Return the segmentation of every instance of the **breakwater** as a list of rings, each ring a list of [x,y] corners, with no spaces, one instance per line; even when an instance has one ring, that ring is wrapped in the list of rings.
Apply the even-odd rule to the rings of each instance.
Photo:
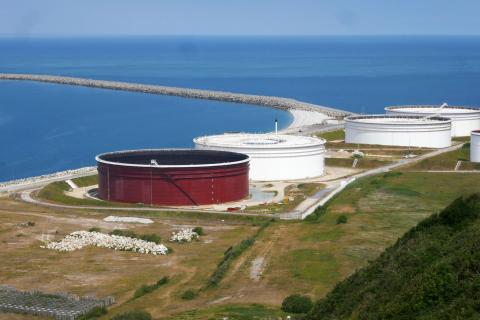
[[[84,78],[47,75],[27,74],[14,74],[0,73],[0,80],[17,80],[43,82],[67,85],[80,86],[105,89],[114,90],[119,90],[164,95],[177,96],[187,98],[214,100],[236,103],[256,105],[285,110],[289,110],[294,109],[299,110],[320,112],[332,117],[343,117],[350,114],[350,112],[333,108],[326,107],[298,101],[294,99],[279,97],[236,93],[221,91],[196,89],[144,84],[90,79]]]

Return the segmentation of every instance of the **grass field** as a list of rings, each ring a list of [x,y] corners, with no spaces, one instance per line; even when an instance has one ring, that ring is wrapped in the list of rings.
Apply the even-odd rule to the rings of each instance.
[[[79,187],[85,187],[94,185],[98,184],[98,175],[90,175],[92,176],[88,176],[72,179],[72,181]]]
[[[103,201],[92,199],[83,199],[71,197],[65,194],[70,188],[66,182],[62,181],[54,182],[49,184],[40,190],[37,194],[38,198],[48,201],[67,205],[90,206],[102,206],[109,207],[122,206],[120,207],[136,206],[136,205]],[[85,183],[84,182],[89,180],[81,180],[81,183]]]
[[[321,133],[317,134],[317,138],[318,137],[325,139],[327,141],[331,141],[344,140],[345,138],[345,132],[342,128],[341,130],[338,130]]]
[[[430,158],[421,161],[412,166],[405,169],[414,171],[421,170],[454,170],[455,167],[458,161],[463,161],[459,169],[460,170],[480,170],[480,164],[473,163],[469,162],[470,158],[470,144],[466,143],[459,149]]]
[[[304,293],[316,298],[324,296],[338,282],[376,257],[406,231],[423,218],[441,209],[458,196],[480,191],[477,174],[400,172],[359,179],[331,201],[321,216],[310,221],[278,221],[273,223],[259,235],[254,244],[235,259],[222,281],[217,287],[199,291],[199,295],[191,300],[181,299],[182,293],[189,289],[198,290],[202,288],[229,247],[255,234],[261,223],[261,218],[208,214],[161,212],[142,212],[141,216],[151,217],[156,223],[149,225],[121,225],[140,234],[157,233],[166,241],[172,231],[182,226],[202,226],[207,234],[198,241],[190,244],[167,244],[175,250],[172,254],[162,257],[139,255],[129,252],[116,252],[98,248],[90,248],[69,253],[58,253],[40,248],[42,235],[48,234],[55,240],[74,230],[84,230],[94,226],[106,231],[120,226],[105,223],[101,220],[106,214],[91,211],[48,209],[29,205],[7,198],[0,199],[0,241],[5,245],[0,254],[0,260],[10,262],[0,265],[0,283],[13,285],[21,289],[41,289],[49,292],[66,291],[78,294],[116,295],[118,303],[111,308],[108,318],[117,313],[133,309],[147,309],[155,318],[192,319],[251,319],[281,315],[279,308],[282,300],[289,294]],[[164,276],[170,276],[170,282],[151,293],[132,300],[133,293],[144,284],[152,284]],[[26,221],[36,222],[34,227],[22,228],[17,225]],[[348,219],[346,224],[336,224],[339,215],[345,215]]]

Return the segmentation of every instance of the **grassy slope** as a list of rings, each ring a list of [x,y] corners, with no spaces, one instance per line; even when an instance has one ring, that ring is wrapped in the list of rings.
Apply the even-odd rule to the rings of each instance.
[[[98,175],[90,175],[92,176],[88,176],[72,179],[72,181],[79,187],[85,187],[94,185],[98,184]]]
[[[479,318],[480,314],[480,238],[480,195],[477,194],[466,199],[459,198],[439,214],[426,219],[407,233],[377,259],[367,267],[358,271],[342,282],[324,299],[320,300],[307,318],[312,319],[453,319]]]
[[[444,207],[456,197],[473,192],[480,192],[479,176],[456,173],[413,173],[407,172],[397,176],[393,175],[371,177],[360,180],[353,184],[331,202],[324,214],[317,221],[295,222],[275,222],[257,240],[252,248],[244,254],[239,265],[235,267],[218,288],[210,293],[216,298],[243,296],[239,298],[231,298],[225,303],[258,303],[278,307],[287,295],[295,293],[306,293],[315,298],[321,298],[334,288],[335,284],[343,280],[359,268],[367,265],[369,261],[376,259],[382,252],[418,222]],[[255,282],[250,279],[251,263],[260,256],[265,258],[265,268],[259,281]],[[345,215],[349,218],[347,224],[337,225],[336,220],[339,215]]]
[[[410,167],[406,168],[413,171],[420,170],[454,170],[456,164],[459,160],[463,162],[459,170],[480,170],[480,164],[471,163],[469,162],[470,156],[470,146],[467,142],[462,148],[446,153],[441,154],[441,155],[423,160]]]
[[[318,134],[317,135],[317,136],[326,140],[329,141],[344,140],[345,138],[345,132],[342,128],[341,130],[338,130],[326,132]]]
[[[38,197],[41,199],[57,203],[68,205],[74,205],[97,206],[104,206],[108,207],[113,206],[131,206],[128,204],[122,204],[91,199],[81,199],[68,196],[64,193],[70,189],[69,185],[63,181],[57,181],[49,184],[43,188],[38,192]]]

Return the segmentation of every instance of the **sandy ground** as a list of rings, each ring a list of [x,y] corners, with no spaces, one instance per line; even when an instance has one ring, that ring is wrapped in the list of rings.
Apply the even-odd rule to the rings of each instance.
[[[320,112],[315,112],[299,110],[289,110],[293,117],[292,123],[286,128],[281,131],[288,131],[291,129],[323,123],[326,120],[331,119],[330,117]]]

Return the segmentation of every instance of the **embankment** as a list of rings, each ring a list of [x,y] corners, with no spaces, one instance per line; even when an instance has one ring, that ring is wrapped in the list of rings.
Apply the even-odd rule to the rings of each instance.
[[[14,74],[0,73],[0,80],[14,80],[44,82],[57,84],[79,86],[116,90],[139,92],[153,94],[176,96],[188,98],[214,100],[245,104],[249,104],[262,106],[285,110],[290,110],[294,109],[299,110],[320,112],[325,114],[330,117],[342,117],[351,113],[337,109],[306,103],[292,99],[279,97],[256,95],[218,91],[185,88],[122,82],[70,77],[47,75],[25,74]]]

